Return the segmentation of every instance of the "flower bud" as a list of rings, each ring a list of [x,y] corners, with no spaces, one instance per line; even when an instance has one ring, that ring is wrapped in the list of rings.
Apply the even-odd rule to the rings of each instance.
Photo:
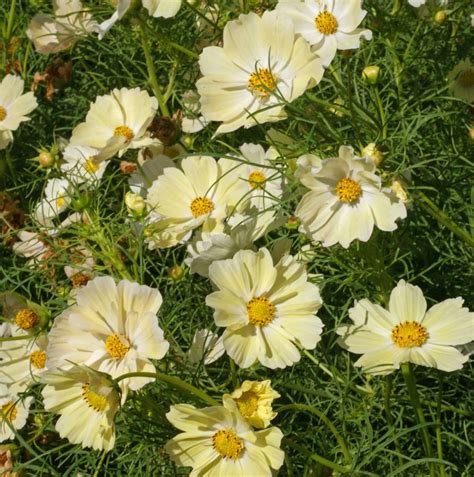
[[[394,179],[390,187],[391,189],[400,200],[405,204],[409,202],[408,194],[406,189],[403,184],[400,180]]]
[[[286,228],[290,229],[291,230],[296,229],[298,228],[300,224],[300,220],[295,216],[290,216],[292,217],[289,217],[286,224]]]
[[[183,276],[184,275],[184,271],[182,267],[178,265],[174,265],[173,267],[169,268],[168,272],[168,276],[171,280],[175,281],[179,281]]]
[[[362,73],[362,76],[366,82],[372,85],[375,85],[378,81],[380,73],[380,67],[376,65],[371,65],[366,67],[365,67]]]
[[[146,207],[146,205],[144,199],[140,195],[132,193],[133,192],[128,192],[125,196],[125,203],[130,212],[140,215],[142,214]]]
[[[41,167],[45,168],[49,168],[52,167],[55,161],[53,154],[51,152],[42,150],[37,157],[39,163]]]
[[[441,25],[445,22],[446,18],[447,20],[448,12],[444,10],[437,11],[434,17],[434,21],[438,24]]]
[[[365,156],[371,159],[376,167],[378,167],[381,163],[383,159],[383,153],[379,150],[377,148],[375,144],[376,143],[370,143],[365,147],[363,148],[361,152],[362,156]]]

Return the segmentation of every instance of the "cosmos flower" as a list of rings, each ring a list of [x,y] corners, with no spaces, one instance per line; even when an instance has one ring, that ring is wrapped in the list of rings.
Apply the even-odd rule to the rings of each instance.
[[[461,369],[464,363],[468,360],[468,356],[462,354],[456,347],[470,342],[474,340],[474,314],[462,306],[464,301],[462,298],[447,299],[427,310],[427,303],[420,288],[401,280],[391,292],[388,310],[365,299],[356,302],[354,307],[349,310],[349,316],[354,324],[340,326],[336,332],[342,337],[341,342],[349,351],[362,355],[355,364],[370,374],[387,374],[399,368],[400,364],[409,362],[424,366],[432,367],[449,372]]]
[[[29,408],[33,400],[33,397],[20,398],[13,390],[0,383],[0,442],[15,438],[15,435],[10,426],[17,430],[21,429],[25,426],[29,413]]]

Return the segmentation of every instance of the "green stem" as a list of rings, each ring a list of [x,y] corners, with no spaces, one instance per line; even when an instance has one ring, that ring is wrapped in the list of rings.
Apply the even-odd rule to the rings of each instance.
[[[393,15],[397,14],[401,7],[401,1],[399,0],[394,0],[393,6],[390,14]]]
[[[352,460],[352,457],[349,451],[346,443],[344,439],[338,432],[336,428],[326,415],[313,407],[308,405],[295,403],[282,406],[275,410],[279,413],[288,410],[293,410],[310,412],[320,418],[331,432],[332,432],[338,443],[340,447],[345,459],[348,464],[350,464]]]
[[[431,458],[433,454],[432,449],[431,442],[426,422],[419,398],[414,375],[412,367],[410,363],[403,363],[401,366],[402,373],[404,377],[406,385],[415,414],[417,421],[417,423],[421,425],[421,436],[427,457]],[[430,464],[430,476],[434,476],[434,468],[432,464]]]
[[[284,442],[297,451],[302,453],[311,459],[329,468],[341,473],[349,473],[353,471],[348,467],[335,463],[305,449],[299,444],[286,437]]]
[[[382,132],[382,137],[385,141],[387,139],[388,131],[388,126],[386,121],[386,117],[384,109],[377,86],[374,86],[375,96],[377,106],[379,114],[380,121]]]
[[[443,459],[442,438],[441,431],[441,405],[443,386],[443,375],[439,372],[439,387],[437,404],[436,421],[436,437],[438,458],[442,461]],[[440,468],[440,477],[446,477],[446,471],[444,463],[440,462],[439,464]]]
[[[11,0],[10,10],[9,12],[7,28],[5,36],[5,40],[8,42],[10,40],[12,31],[13,29],[13,24],[15,16],[16,0]]]
[[[161,112],[163,116],[171,116],[167,106],[158,83],[156,72],[148,43],[148,40],[146,34],[146,27],[145,23],[142,19],[138,18],[140,29],[142,45],[146,61],[147,68],[149,77],[148,80],[151,86],[155,96],[157,98]]]
[[[441,210],[422,192],[418,190],[417,195],[422,200],[418,202],[421,207],[430,214],[443,225],[444,225],[456,235],[468,244],[469,246],[474,247],[474,239],[465,230],[460,227],[454,222]]]
[[[159,372],[152,373],[150,372],[133,372],[124,374],[114,379],[115,382],[117,383],[125,379],[133,377],[147,377],[156,378],[161,381],[165,382],[170,385],[178,389],[180,389],[190,394],[194,395],[203,401],[213,406],[219,405],[219,402],[215,400],[199,389],[190,384],[187,383],[176,377],[167,375]]]
[[[388,423],[391,430],[394,428],[393,419],[391,412],[390,401],[391,397],[391,393],[393,385],[393,380],[391,375],[385,377],[385,387],[384,404],[384,408]],[[394,442],[396,449],[398,453],[398,459],[401,466],[403,464],[403,460],[401,456],[402,452],[399,442],[397,438],[395,438]]]

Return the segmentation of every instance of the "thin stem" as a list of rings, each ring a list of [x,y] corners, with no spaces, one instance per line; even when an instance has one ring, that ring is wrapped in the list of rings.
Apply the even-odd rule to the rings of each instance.
[[[154,94],[158,101],[161,112],[163,116],[171,116],[167,106],[158,83],[156,72],[148,43],[146,32],[146,27],[145,23],[142,19],[138,18],[138,22],[140,27],[142,46],[144,53],[149,77],[148,79],[154,93]]]
[[[442,461],[443,459],[442,438],[441,431],[441,405],[443,386],[443,375],[439,372],[439,387],[437,404],[436,421],[436,438],[438,458]],[[440,462],[439,464],[440,468],[440,477],[446,477],[446,471],[444,463]]]
[[[432,457],[433,453],[429,434],[426,421],[424,415],[420,402],[413,370],[410,363],[403,363],[401,366],[402,373],[404,377],[406,385],[415,414],[417,421],[417,423],[421,425],[421,436],[427,457]],[[434,469],[432,464],[430,464],[430,476],[435,476]]]
[[[385,111],[380,96],[377,86],[374,86],[375,97],[379,115],[382,131],[382,137],[385,141],[387,139],[388,131],[388,124],[387,126]]]
[[[333,434],[337,441],[340,447],[345,459],[348,464],[350,464],[352,460],[352,457],[345,441],[343,437],[339,433],[333,423],[328,419],[326,415],[313,407],[308,405],[294,403],[296,404],[292,404],[284,405],[276,409],[279,413],[288,410],[293,410],[310,412],[320,418],[327,427]]]
[[[178,389],[180,389],[190,394],[194,395],[203,401],[213,406],[219,405],[219,402],[215,400],[199,389],[188,383],[187,383],[176,377],[167,375],[159,372],[152,373],[150,372],[133,372],[124,374],[114,379],[115,382],[117,383],[125,379],[133,377],[148,377],[155,378],[161,381],[165,382]]]
[[[393,418],[391,412],[390,400],[391,398],[391,393],[393,385],[393,380],[391,375],[385,377],[385,383],[384,408],[385,412],[389,426],[392,430],[394,427]],[[396,449],[398,453],[398,458],[400,465],[403,465],[402,452],[398,439],[395,439],[394,442]]]
[[[8,20],[7,28],[5,36],[5,38],[8,42],[10,40],[12,31],[13,29],[13,24],[15,16],[16,0],[11,0],[11,2]]]
[[[441,210],[422,192],[418,191],[418,197],[422,200],[418,202],[421,207],[429,213],[443,225],[444,225],[456,235],[468,244],[469,246],[474,247],[474,241],[473,237],[460,227],[454,222]]]
[[[329,468],[342,473],[349,473],[353,471],[348,467],[335,463],[324,458],[301,447],[301,445],[295,442],[288,438],[286,438],[284,442],[299,452],[303,453],[309,458]]]

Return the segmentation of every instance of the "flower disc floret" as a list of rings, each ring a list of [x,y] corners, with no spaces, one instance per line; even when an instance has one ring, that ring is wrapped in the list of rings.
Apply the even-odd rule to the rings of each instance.
[[[7,421],[11,423],[16,420],[17,414],[17,409],[14,403],[15,402],[10,401],[1,406],[1,411],[3,415],[2,417]]]
[[[318,31],[324,35],[331,35],[337,32],[338,24],[336,17],[331,13],[326,10],[317,15],[315,19],[315,25]]]
[[[271,73],[269,69],[265,68],[259,68],[257,71],[252,73],[248,81],[248,89],[255,95],[261,97],[267,97],[276,89],[277,81],[276,76]]]
[[[191,203],[190,207],[192,215],[196,218],[211,213],[214,209],[214,204],[211,199],[204,197],[196,197]]]
[[[29,357],[30,363],[32,367],[37,369],[41,369],[45,368],[46,360],[46,353],[43,351],[39,350],[31,353]]]
[[[260,171],[254,171],[249,175],[248,180],[251,188],[254,189],[258,188],[259,189],[263,189],[266,178],[264,174]]]
[[[123,359],[129,350],[131,348],[127,345],[129,341],[124,337],[117,334],[112,335],[108,336],[105,342],[105,347],[107,351],[112,358],[119,359]]]
[[[213,435],[212,440],[213,449],[222,457],[228,459],[239,459],[244,450],[244,445],[241,439],[237,436],[235,432],[231,430],[220,430]]]
[[[356,201],[361,197],[362,193],[361,187],[358,182],[352,179],[348,178],[344,178],[339,180],[336,186],[336,194],[338,198],[341,202],[348,203],[352,203]]]
[[[412,321],[406,321],[399,324],[394,327],[391,334],[392,341],[400,348],[410,348],[422,346],[427,340],[429,336],[427,329],[419,323]]]
[[[123,136],[127,141],[131,141],[133,139],[134,135],[133,131],[127,126],[126,125],[123,125],[116,127],[113,134],[115,136]]]
[[[15,318],[15,322],[18,327],[24,330],[28,330],[35,326],[38,320],[38,316],[33,310],[29,309],[22,309],[17,312]]]
[[[247,304],[247,312],[250,323],[256,326],[263,326],[267,325],[272,322],[275,314],[275,306],[265,297],[253,297]]]
[[[88,383],[85,383],[82,387],[82,397],[93,410],[97,412],[103,412],[107,407],[107,398],[93,391]]]
[[[251,391],[247,391],[242,394],[240,398],[234,399],[240,412],[244,417],[250,417],[258,410],[258,406],[259,396],[255,392]]]
[[[0,121],[2,121],[6,118],[7,114],[6,109],[1,106],[0,107]]]

